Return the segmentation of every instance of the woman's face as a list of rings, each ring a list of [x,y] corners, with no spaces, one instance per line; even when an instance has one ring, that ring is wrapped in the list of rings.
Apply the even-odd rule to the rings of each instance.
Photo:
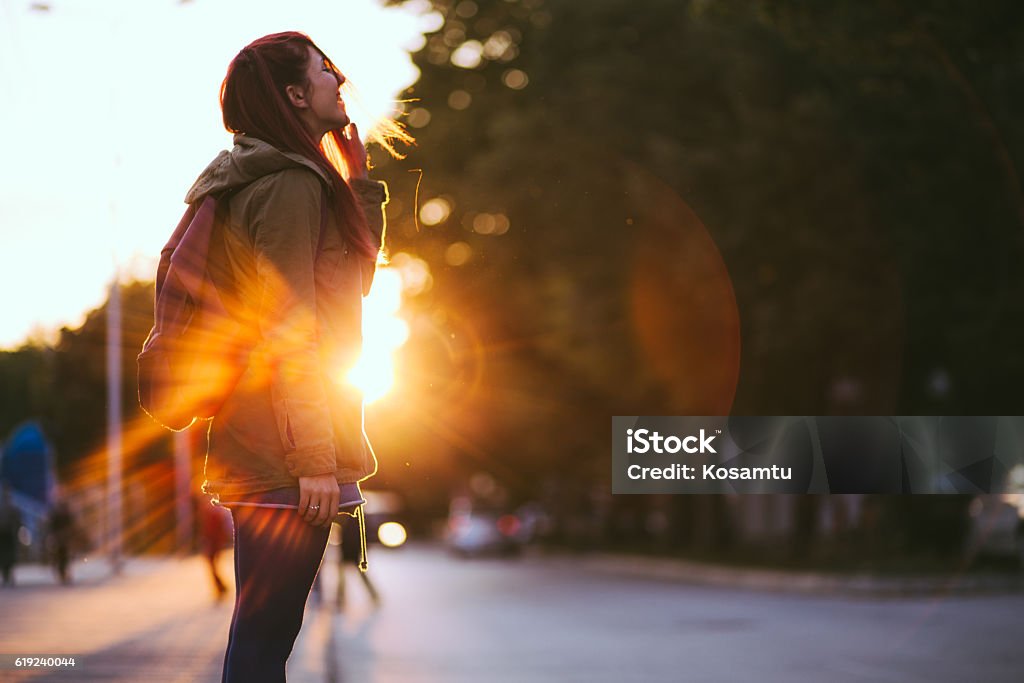
[[[305,92],[295,86],[288,86],[287,90],[293,103],[299,110],[299,114],[314,135],[314,139],[318,140],[329,131],[347,126],[350,122],[339,89],[345,81],[344,75],[336,72],[331,64],[313,47],[306,46],[309,54],[307,70],[307,86]]]

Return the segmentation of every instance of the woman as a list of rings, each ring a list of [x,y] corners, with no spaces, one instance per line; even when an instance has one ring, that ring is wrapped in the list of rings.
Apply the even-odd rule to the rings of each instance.
[[[247,370],[210,425],[204,491],[231,510],[234,527],[236,597],[222,681],[285,681],[285,664],[301,625],[304,605],[325,550],[331,523],[339,512],[353,512],[362,502],[357,483],[376,473],[376,458],[363,432],[362,394],[340,382],[361,351],[361,298],[368,292],[383,239],[386,186],[367,177],[366,151],[339,92],[346,78],[305,34],[289,32],[264,36],[244,48],[231,62],[220,93],[224,125],[234,136],[234,149],[221,152],[196,180],[185,201],[191,204],[213,193],[225,209],[211,248],[210,267],[219,291],[252,334]],[[386,121],[377,140],[397,157],[388,139],[412,140],[395,122]]]

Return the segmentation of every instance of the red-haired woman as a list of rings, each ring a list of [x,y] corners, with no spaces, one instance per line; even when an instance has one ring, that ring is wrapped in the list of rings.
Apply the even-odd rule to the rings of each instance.
[[[337,381],[356,360],[361,350],[361,298],[368,292],[383,239],[386,186],[367,177],[366,150],[340,96],[345,77],[305,34],[289,32],[264,36],[245,47],[230,63],[220,94],[224,125],[234,136],[234,148],[221,152],[196,180],[185,201],[191,204],[212,193],[226,209],[211,247],[211,274],[233,310],[253,332],[247,371],[210,425],[204,491],[231,510],[234,527],[236,599],[224,665],[223,682],[285,681],[285,664],[300,628],[305,603],[324,553],[332,520],[341,512],[359,512],[362,501],[357,483],[376,473],[376,458],[364,434],[361,392]],[[385,121],[375,139],[396,156],[389,139],[412,140],[394,121]]]

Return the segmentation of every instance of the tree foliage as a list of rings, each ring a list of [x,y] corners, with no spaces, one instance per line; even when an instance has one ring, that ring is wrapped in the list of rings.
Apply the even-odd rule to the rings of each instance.
[[[403,97],[418,144],[406,161],[377,160],[399,203],[388,216],[395,244],[429,262],[436,287],[418,303],[423,310],[452,310],[473,323],[487,352],[481,403],[448,416],[454,423],[487,424],[474,435],[500,460],[512,458],[531,472],[600,460],[604,469],[609,416],[622,413],[899,414],[1013,413],[1019,407],[1022,277],[1012,264],[1020,258],[1024,203],[1016,165],[1021,157],[1022,11],[1017,3],[756,2],[433,0],[445,22],[413,57],[422,77]],[[419,201],[445,198],[453,211],[436,227],[414,220],[412,168],[423,170]],[[483,234],[473,222],[481,214],[504,214],[511,225],[505,235]],[[455,242],[468,243],[473,258],[454,266],[446,250]]]

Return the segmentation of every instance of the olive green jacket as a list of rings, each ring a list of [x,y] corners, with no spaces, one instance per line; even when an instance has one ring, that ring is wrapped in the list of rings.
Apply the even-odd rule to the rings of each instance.
[[[235,495],[297,485],[297,477],[334,473],[339,482],[357,482],[376,473],[376,458],[364,432],[362,394],[343,379],[360,355],[362,300],[373,278],[375,263],[348,250],[338,229],[338,217],[329,210],[326,231],[320,243],[321,204],[329,180],[315,164],[300,155],[280,151],[262,140],[239,134],[234,136],[234,149],[222,151],[200,175],[185,198],[189,204],[208,194],[231,191],[211,247],[210,266],[219,290],[230,292],[231,307],[252,332],[248,369],[209,426],[204,491],[213,494]],[[382,207],[388,199],[385,183],[352,178],[348,183],[363,210],[374,237],[383,244],[385,225]]]

